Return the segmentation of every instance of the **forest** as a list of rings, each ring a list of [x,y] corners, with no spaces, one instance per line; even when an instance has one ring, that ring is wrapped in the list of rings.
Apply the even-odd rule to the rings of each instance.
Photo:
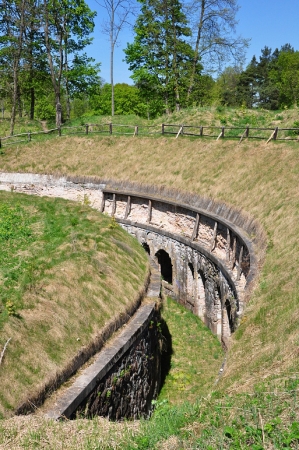
[[[236,0],[195,0],[187,6],[178,0],[138,0],[139,6],[134,18],[134,40],[124,48],[124,57],[132,73],[132,85],[124,83],[113,85],[113,51],[118,35],[130,12],[130,2],[108,0],[104,3],[110,18],[109,27],[111,51],[111,81],[107,84],[100,76],[100,66],[88,54],[88,46],[91,42],[96,12],[92,11],[84,0],[3,0],[0,5],[0,104],[3,118],[10,118],[10,134],[13,134],[16,117],[27,116],[31,119],[55,121],[57,126],[72,118],[92,113],[102,115],[133,114],[150,119],[185,108],[215,105],[276,110],[297,106],[299,94],[299,52],[288,43],[283,44],[279,50],[264,46],[259,55],[254,56],[248,65],[244,67],[244,57],[250,40],[235,35],[236,16],[238,5]],[[121,6],[121,13],[116,9]]]

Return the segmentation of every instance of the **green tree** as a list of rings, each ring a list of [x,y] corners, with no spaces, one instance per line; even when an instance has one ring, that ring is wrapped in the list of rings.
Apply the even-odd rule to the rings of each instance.
[[[270,72],[269,77],[278,89],[279,93],[279,98],[280,106],[298,106],[299,94],[299,51],[295,51],[288,49],[288,51],[282,51],[280,52],[275,65]]]
[[[241,71],[239,67],[233,67],[229,66],[221,73],[216,82],[215,91],[217,91],[217,95],[218,101],[221,105],[229,106],[233,107],[238,106],[237,89],[241,74]]]
[[[125,48],[126,61],[133,72],[132,78],[142,92],[148,95],[151,102],[164,101],[166,112],[179,108],[184,103],[186,80],[189,76],[192,62],[194,56],[193,51],[187,40],[191,34],[186,17],[182,10],[182,6],[179,0],[140,0],[142,7],[134,28],[135,34],[134,42]],[[196,69],[201,70],[199,63]]]
[[[197,65],[200,60],[206,68],[218,69],[222,67],[224,62],[230,59],[234,60],[236,64],[240,64],[243,60],[245,50],[248,45],[248,40],[239,36],[235,37],[235,30],[237,22],[236,17],[239,7],[236,0],[192,0],[189,4],[189,15],[193,24],[194,44],[194,54],[192,71],[188,85],[188,98],[189,98],[196,82]]]
[[[69,97],[69,66],[68,59],[70,54],[75,54],[83,50],[91,41],[90,34],[93,30],[95,13],[92,12],[84,0],[43,0],[42,16],[46,51],[51,79],[55,97],[56,111],[56,125],[60,127],[61,121],[61,92],[63,75],[65,80],[65,88],[67,97]]]
[[[139,93],[139,89],[135,86],[131,86],[125,83],[115,84],[114,90],[115,98],[114,96],[115,104],[115,114],[120,115],[124,115],[135,114],[141,116],[146,116],[146,105],[141,98]],[[105,115],[109,115],[111,112],[111,97],[112,93],[110,84],[105,84],[101,89],[100,94],[95,97],[91,96],[90,104],[97,113]]]
[[[11,101],[12,107],[10,129],[10,134],[13,135],[16,113],[17,103],[20,103],[20,94],[19,75],[21,64],[21,59],[24,45],[27,7],[27,0],[20,0],[12,1],[4,0],[0,5],[0,31],[1,35],[0,40],[0,58],[2,67],[6,65],[11,69],[5,73],[10,80],[9,83],[11,87],[12,98]]]

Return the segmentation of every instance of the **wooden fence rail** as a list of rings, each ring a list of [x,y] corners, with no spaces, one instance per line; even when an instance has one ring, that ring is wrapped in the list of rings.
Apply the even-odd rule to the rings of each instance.
[[[57,132],[58,136],[65,136],[73,134],[83,134],[87,135],[91,134],[100,133],[137,136],[156,135],[175,135],[177,139],[180,136],[206,137],[220,139],[226,138],[231,139],[239,139],[239,144],[245,139],[264,139],[267,143],[273,140],[294,140],[299,141],[299,128],[269,128],[249,127],[211,126],[175,124],[147,125],[134,125],[120,124],[109,122],[110,123],[92,124],[85,124],[74,126],[64,126],[48,130],[22,133],[17,134],[10,136],[0,137],[0,148],[5,146],[22,142],[30,142],[33,137],[40,135],[48,135]],[[257,132],[263,132],[257,136]],[[280,137],[283,132],[284,137]],[[290,135],[285,136],[286,132]],[[9,140],[9,143],[3,143]],[[267,136],[264,132],[268,132]]]

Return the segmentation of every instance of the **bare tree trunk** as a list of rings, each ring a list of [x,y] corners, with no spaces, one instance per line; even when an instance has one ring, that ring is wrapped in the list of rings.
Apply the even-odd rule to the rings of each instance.
[[[33,86],[31,86],[30,91],[30,119],[32,120],[34,119],[35,103],[35,91]]]
[[[111,48],[110,65],[110,71],[111,89],[111,115],[114,116],[114,86],[113,69],[114,49],[114,46],[112,44]]]
[[[51,46],[49,36],[49,15],[48,11],[47,0],[44,0],[44,27],[45,43],[48,59],[51,77],[53,88],[55,94],[56,112],[56,126],[59,128],[62,122],[62,114],[60,100],[60,88],[62,72],[63,62],[62,36],[60,33],[58,37],[59,53],[59,69],[58,73],[57,78],[54,70],[54,66],[51,51]]]
[[[18,82],[18,76],[20,60],[23,44],[24,25],[25,19],[24,21],[25,9],[25,0],[22,0],[20,14],[20,23],[18,40],[17,47],[14,57],[13,64],[13,89],[12,108],[10,126],[10,135],[13,135],[14,131],[16,113],[16,109],[18,98],[19,87]]]
[[[114,47],[115,43],[114,38],[114,4],[112,0],[112,5],[113,5],[111,13],[110,28],[110,44],[111,48],[110,59],[110,72],[111,92],[111,115],[114,116],[114,66],[113,68],[114,62]]]
[[[173,49],[173,71],[175,79],[175,88],[176,108],[176,112],[180,111],[180,104],[179,85],[179,74],[177,64],[177,38],[176,34],[175,25],[172,16],[173,30],[173,40],[174,44]]]
[[[193,63],[189,86],[187,94],[187,103],[189,103],[189,101],[192,90],[194,86],[196,67],[199,60],[199,46],[201,38],[205,12],[206,0],[201,0],[201,7],[200,18],[199,22],[197,35],[195,47]]]

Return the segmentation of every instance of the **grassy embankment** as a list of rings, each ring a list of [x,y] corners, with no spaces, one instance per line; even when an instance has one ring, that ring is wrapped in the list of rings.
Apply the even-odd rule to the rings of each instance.
[[[7,416],[14,409],[34,394],[70,364],[72,359],[84,348],[89,348],[103,328],[136,300],[143,287],[148,272],[148,262],[140,245],[110,219],[92,210],[83,204],[2,192],[0,194],[0,243],[1,249],[0,266],[1,288],[0,319],[0,350],[10,337],[1,366],[0,375],[0,415]]]
[[[51,156],[42,152],[38,144],[6,149],[1,158],[2,171],[13,171],[18,170],[123,179],[150,184],[163,185],[212,197],[244,210],[259,220],[268,236],[268,249],[258,282],[248,304],[241,325],[233,337],[225,373],[214,394],[208,391],[200,403],[170,408],[167,404],[158,408],[154,417],[134,439],[124,433],[123,440],[114,441],[114,447],[138,448],[129,442],[135,439],[139,448],[153,447],[160,441],[160,448],[278,448],[295,448],[298,443],[298,408],[296,400],[298,380],[299,347],[298,334],[298,284],[298,252],[299,216],[298,185],[299,163],[297,142],[279,142],[245,141],[238,145],[236,141],[217,141],[209,139],[161,138],[157,139],[89,136],[57,139],[51,149]],[[81,448],[105,448],[92,424],[78,423],[78,427],[84,427],[86,435]],[[297,111],[286,111],[278,113],[287,119],[279,126],[292,126],[296,118]],[[273,114],[263,111],[262,115]],[[112,440],[113,432],[108,433]]]

